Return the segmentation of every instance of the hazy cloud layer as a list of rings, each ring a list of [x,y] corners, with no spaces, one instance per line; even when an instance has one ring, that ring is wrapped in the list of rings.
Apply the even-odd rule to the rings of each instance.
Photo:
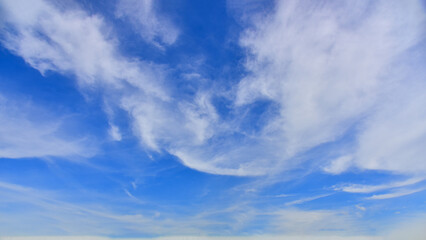
[[[0,158],[29,158],[36,157],[40,158],[47,157],[88,157],[93,156],[96,152],[96,148],[92,138],[89,143],[89,139],[77,139],[71,136],[67,136],[66,133],[61,133],[64,127],[63,122],[60,117],[44,119],[43,115],[51,115],[41,108],[28,101],[21,101],[7,100],[4,96],[0,95]]]

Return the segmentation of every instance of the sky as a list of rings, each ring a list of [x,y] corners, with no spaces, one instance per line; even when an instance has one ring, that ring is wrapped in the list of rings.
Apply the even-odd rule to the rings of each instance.
[[[190,240],[289,239],[337,239],[342,240],[423,239],[426,233],[426,2],[422,0],[333,1],[329,0],[229,0],[207,1],[183,0],[113,0],[99,1],[77,0],[0,0],[0,240],[77,239],[95,240],[124,239]]]

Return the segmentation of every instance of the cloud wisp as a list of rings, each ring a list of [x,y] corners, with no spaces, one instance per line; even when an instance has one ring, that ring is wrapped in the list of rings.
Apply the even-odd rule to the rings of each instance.
[[[60,117],[46,119],[37,116],[42,116],[47,111],[29,102],[9,100],[0,94],[0,158],[38,158],[59,157],[73,159],[73,157],[83,157],[85,158],[93,156],[97,150],[93,139],[85,138],[74,138],[63,133],[59,130],[64,129],[63,122]]]
[[[422,115],[423,110],[416,106],[422,102],[422,94],[416,91],[415,96],[399,88],[398,82],[423,88],[419,83],[424,79],[409,75],[410,71],[418,71],[418,66],[413,66],[414,69],[401,69],[396,73],[389,70],[390,67],[407,57],[407,53],[423,39],[424,15],[419,1],[410,1],[398,7],[399,2],[381,1],[370,4],[366,2],[354,4],[344,3],[338,5],[325,1],[320,4],[312,1],[288,1],[279,3],[273,15],[260,22],[241,39],[241,43],[251,51],[252,55],[247,62],[247,67],[252,73],[240,82],[237,98],[237,104],[246,105],[261,99],[269,99],[280,104],[280,111],[264,130],[265,134],[275,134],[290,156],[325,143],[336,141],[350,129],[366,119],[366,123],[359,130],[354,157],[339,158],[330,170],[341,172],[351,166],[373,169],[382,169],[405,172],[422,169],[423,165],[420,160],[424,155],[420,149],[400,149],[400,153],[412,161],[419,161],[414,164],[404,164],[403,168],[391,165],[406,161],[395,157],[378,155],[379,147],[396,149],[409,141],[415,146],[424,145],[419,136],[424,136],[421,125],[401,123],[398,116],[390,117],[386,114],[398,114],[402,120],[414,121]],[[411,126],[418,136],[393,137],[380,129],[400,129],[404,126]],[[387,101],[389,97],[397,95],[407,99],[405,111],[397,111],[405,104],[395,105]],[[413,155],[405,156],[408,152]]]
[[[426,189],[426,188],[419,188],[417,189],[410,189],[398,190],[390,193],[373,195],[373,196],[367,198],[367,199],[374,200],[388,199],[400,197],[405,196],[423,191]]]
[[[171,45],[176,41],[179,35],[179,30],[171,21],[164,16],[159,14],[156,8],[158,7],[156,1],[148,0],[139,1],[131,0],[119,0],[117,6],[116,13],[116,17],[130,21],[133,27],[144,40],[161,48]]]
[[[369,185],[353,184],[337,186],[334,187],[334,190],[337,190],[352,193],[368,193],[395,188],[403,187],[415,184],[422,182],[425,178],[411,178],[404,181],[394,182],[385,184],[375,185]]]

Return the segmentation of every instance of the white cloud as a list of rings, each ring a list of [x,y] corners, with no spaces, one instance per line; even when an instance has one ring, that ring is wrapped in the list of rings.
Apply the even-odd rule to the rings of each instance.
[[[387,199],[400,197],[416,193],[425,190],[425,188],[420,188],[418,189],[410,189],[400,190],[385,194],[380,194],[369,197],[366,199],[376,200]]]
[[[248,207],[243,202],[227,208],[213,211],[204,209],[196,215],[188,216],[175,216],[167,210],[155,215],[151,210],[140,209],[119,213],[112,207],[107,204],[76,203],[67,201],[64,191],[57,192],[38,189],[6,182],[0,182],[0,192],[2,196],[0,202],[4,207],[18,205],[26,208],[25,212],[16,211],[0,212],[0,239],[21,239],[18,237],[7,237],[8,234],[20,233],[24,235],[37,235],[42,236],[47,233],[51,236],[58,234],[64,234],[70,236],[78,234],[91,239],[90,236],[125,235],[129,233],[136,234],[146,234],[170,237],[161,237],[152,239],[219,239],[268,239],[280,239],[281,237],[310,238],[315,235],[319,239],[334,239],[346,239],[346,236],[354,236],[347,239],[370,239],[370,237],[358,237],[357,227],[352,216],[344,212],[324,210],[307,211],[292,209],[261,211]],[[225,237],[206,237],[217,232],[219,227],[234,231],[248,226],[256,219],[262,219],[273,224],[267,226],[273,236],[256,235],[240,237],[233,236]],[[129,197],[124,191],[122,196],[115,196],[112,200],[122,202],[135,200]],[[33,226],[27,231],[18,231],[20,227],[28,225]],[[222,221],[214,220],[219,216],[223,217]],[[38,239],[35,237],[21,238],[24,239]]]
[[[355,205],[356,208],[362,211],[366,211],[367,209],[367,208],[360,205]]]
[[[423,81],[422,76],[418,79],[404,79],[404,82],[397,86],[397,90],[393,91],[380,105],[380,109],[367,120],[364,127],[359,136],[358,141],[359,146],[356,152],[356,163],[358,167],[363,168],[376,170],[376,169],[417,175],[426,173],[426,147],[426,112],[424,107],[426,103],[426,97],[424,93],[426,90],[426,85],[416,83],[416,81]]]
[[[41,0],[31,1],[32,8],[27,7],[26,1],[16,0],[18,1],[2,1],[1,6],[4,14],[3,23],[6,27],[2,29],[3,45],[21,57],[33,67],[44,73],[48,71],[55,71],[65,74],[71,74],[76,76],[82,86],[92,87],[96,84],[106,88],[123,89],[126,83],[141,90],[146,94],[150,94],[160,98],[166,97],[158,82],[159,78],[155,72],[156,66],[134,60],[127,59],[120,55],[116,48],[116,40],[108,34],[108,29],[103,22],[102,16],[90,15],[78,9],[63,10],[52,4]]]
[[[105,94],[106,103],[120,106],[120,102],[125,102],[127,97],[137,100],[139,104],[154,108],[169,100],[169,96],[161,85],[164,71],[160,66],[132,59],[126,58],[119,53],[116,46],[116,41],[104,23],[102,17],[95,15],[89,15],[80,9],[62,9],[50,2],[38,0],[32,2],[33,7],[28,8],[24,2],[18,1],[2,1],[1,7],[4,14],[3,23],[6,27],[2,29],[2,44],[16,54],[22,57],[33,67],[44,73],[48,71],[55,71],[63,74],[75,76],[83,90],[92,90],[98,88]],[[143,127],[144,134],[142,140],[144,144],[153,147],[151,132],[157,133],[160,127],[157,123]],[[109,132],[114,140],[121,139],[119,129],[110,121],[111,128]],[[112,107],[107,106],[106,111],[110,119],[113,115]],[[143,117],[149,118],[148,123],[155,119],[156,115],[151,114]]]
[[[274,13],[255,23],[255,27],[247,31],[240,43],[252,53],[245,66],[252,73],[240,82],[236,102],[239,106],[247,106],[260,99],[268,99],[280,105],[280,111],[263,131],[268,138],[275,137],[280,150],[286,152],[288,158],[324,143],[336,141],[350,128],[370,117],[359,130],[358,147],[353,160],[349,157],[342,157],[324,169],[336,175],[352,165],[362,168],[386,170],[405,173],[424,172],[424,128],[424,110],[419,107],[424,105],[423,94],[425,88],[421,85],[418,91],[407,90],[403,93],[395,95],[401,88],[394,83],[408,76],[414,71],[419,72],[418,68],[394,68],[390,71],[394,63],[399,61],[403,56],[407,61],[407,51],[422,40],[425,18],[420,1],[383,1],[333,4],[332,2],[294,1],[279,1]],[[390,98],[400,96],[404,100],[395,104],[398,100],[387,102]],[[401,84],[415,85],[415,81],[405,81]],[[284,153],[281,162],[286,158]]]
[[[77,156],[84,157],[91,157],[96,151],[94,144],[90,144],[89,139],[76,139],[60,133],[62,122],[61,118],[51,119],[47,119],[40,118],[46,111],[35,106],[27,102],[19,101],[7,100],[0,94],[0,158],[20,158],[43,157],[73,157]]]
[[[201,234],[206,227],[215,224],[215,222],[195,216],[177,218],[170,212],[162,212],[161,216],[154,215],[152,211],[144,209],[134,209],[123,213],[118,211],[109,205],[98,202],[92,203],[84,203],[72,202],[65,198],[68,194],[64,190],[54,192],[6,182],[0,182],[0,193],[2,197],[0,203],[5,207],[11,207],[11,211],[4,211],[0,212],[0,239],[8,235],[16,235],[17,232],[23,235],[45,235],[47,232],[49,235],[62,234],[70,236],[74,235],[101,236],[135,234],[166,235],[175,234],[179,235],[188,234]],[[113,197],[114,201],[127,202],[131,203],[135,199],[130,199],[124,192],[122,196],[118,195]],[[27,210],[23,212],[18,210],[23,207]],[[32,226],[23,230],[21,226]],[[107,197],[112,200],[111,196]]]
[[[122,140],[122,136],[120,130],[116,125],[110,124],[110,128],[108,132],[112,139],[116,141],[120,141]]]
[[[323,168],[324,171],[328,173],[335,174],[339,174],[347,170],[351,165],[353,160],[353,156],[347,155],[345,155],[331,161],[331,163],[327,166]]]
[[[279,209],[275,207],[268,210],[252,209],[243,203],[239,203],[226,209],[211,211],[205,210],[194,216],[174,218],[170,213],[164,212],[154,216],[148,211],[139,209],[137,215],[130,212],[123,214],[117,213],[109,206],[100,204],[92,205],[67,202],[63,193],[53,192],[5,182],[0,182],[0,192],[2,196],[0,201],[4,207],[10,204],[18,204],[25,207],[26,211],[22,214],[18,212],[2,212],[0,220],[1,240],[74,239],[110,239],[102,236],[124,234],[128,233],[149,234],[164,236],[155,238],[137,238],[142,239],[155,239],[159,240],[188,239],[224,240],[255,239],[337,239],[341,240],[384,239],[380,234],[372,236],[362,235],[364,223],[348,212],[337,210],[302,210],[294,208]],[[267,230],[272,235],[255,234],[240,236],[209,237],[209,235],[217,233],[218,224],[224,224],[228,227],[241,229],[257,219],[266,224]],[[29,236],[38,232],[39,237],[7,237],[17,226],[24,226],[28,224],[37,228],[31,232],[19,232]],[[219,222],[211,220],[212,216],[222,216],[229,214],[230,219],[226,218]],[[123,201],[119,196],[115,196],[115,201]],[[54,236],[60,232],[69,236]],[[46,232],[50,232],[50,237],[43,237]],[[124,192],[122,197],[128,197]],[[211,232],[208,227],[214,227]]]
[[[315,200],[325,197],[332,195],[330,194],[324,194],[320,195],[304,198],[292,201],[286,203],[285,206],[289,206],[301,204]]]
[[[177,27],[167,18],[159,13],[157,7],[158,1],[148,0],[119,0],[117,5],[116,16],[130,21],[134,28],[145,41],[152,43],[160,47],[164,45],[170,45],[174,43],[178,37],[179,31]]]
[[[424,139],[422,86],[412,96],[404,93],[394,95],[398,80],[390,74],[389,69],[406,51],[420,41],[424,17],[419,2],[412,0],[403,3],[387,1],[334,4],[330,2],[318,3],[291,1],[279,1],[273,13],[257,21],[241,38],[241,45],[249,50],[246,67],[250,74],[240,82],[233,110],[236,118],[222,120],[211,103],[211,92],[200,92],[194,96],[178,101],[165,85],[167,73],[166,67],[128,58],[119,53],[116,40],[99,15],[90,15],[78,9],[62,9],[50,2],[36,0],[33,8],[27,8],[21,1],[3,1],[1,5],[4,13],[3,44],[41,72],[55,71],[76,76],[83,89],[100,88],[109,102],[127,111],[132,118],[134,131],[145,148],[157,151],[165,150],[179,157],[186,166],[208,173],[234,175],[259,175],[272,174],[298,166],[303,163],[293,157],[323,143],[335,141],[356,124],[363,123],[358,129],[357,144],[347,158],[341,158],[324,169],[336,175],[351,166],[372,169],[382,169],[407,173],[424,172]],[[136,2],[122,0],[117,7],[117,16],[129,18],[147,40],[160,44],[172,44],[178,36],[175,27],[158,13],[152,1]],[[258,99],[269,99],[278,110],[267,110],[263,115],[265,121],[259,130],[247,130],[247,112]],[[404,101],[393,105],[387,100],[391,96],[400,96]],[[110,133],[114,139],[120,139],[119,133],[112,123]],[[407,69],[396,69],[401,79],[406,75]],[[396,112],[395,119],[389,116]],[[411,106],[400,111],[406,105]]]
[[[156,151],[186,148],[204,143],[212,134],[211,123],[216,119],[215,110],[209,102],[209,97],[204,94],[198,94],[192,102],[186,102],[172,100],[163,82],[166,71],[163,67],[154,64],[127,58],[121,55],[117,49],[116,41],[99,15],[90,15],[83,11],[76,8],[68,9],[62,9],[52,3],[41,0],[32,1],[33,7],[28,9],[25,3],[20,1],[2,1],[1,8],[4,13],[2,35],[2,42],[4,46],[16,54],[24,58],[26,62],[43,73],[47,71],[55,71],[63,74],[75,76],[83,90],[99,88],[104,94],[106,104],[117,106],[128,112],[132,118],[135,133],[140,139],[143,146]],[[117,140],[121,138],[117,127],[110,121],[111,127],[109,132],[113,139]],[[105,109],[111,121],[113,117],[113,106],[106,106]]]
[[[335,186],[334,189],[337,190],[352,193],[368,193],[394,188],[402,187],[415,184],[423,181],[425,179],[423,178],[411,178],[406,180],[402,181],[387,183],[388,184],[373,185],[351,184],[344,185],[340,186]]]

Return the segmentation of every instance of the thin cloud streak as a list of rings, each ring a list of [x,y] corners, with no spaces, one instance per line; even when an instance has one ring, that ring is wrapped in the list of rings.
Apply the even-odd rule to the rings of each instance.
[[[311,197],[304,198],[300,199],[285,203],[285,206],[289,206],[301,204],[315,200],[332,195],[333,194],[321,194],[323,195],[319,195]]]
[[[401,197],[416,193],[420,192],[425,190],[426,188],[418,188],[420,189],[408,190],[399,190],[391,193],[374,195],[370,197],[365,198],[367,199],[372,200],[378,200],[396,198]]]
[[[368,193],[395,188],[407,186],[415,184],[422,182],[425,178],[411,178],[404,181],[395,182],[387,183],[389,184],[372,185],[350,184],[349,185],[337,186],[334,187],[334,190],[338,191],[342,191],[352,193]]]

